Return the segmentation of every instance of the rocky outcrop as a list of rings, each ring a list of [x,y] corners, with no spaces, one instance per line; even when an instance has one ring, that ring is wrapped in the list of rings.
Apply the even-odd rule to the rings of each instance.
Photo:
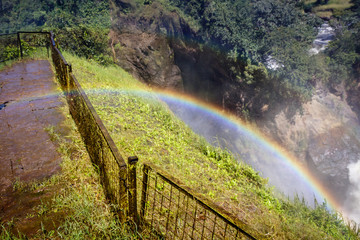
[[[181,42],[187,38],[195,34],[190,28],[180,17],[177,13],[166,10],[158,3],[148,4],[137,6],[133,2],[125,0],[122,1],[118,0],[113,2],[113,26],[111,34],[110,32],[111,43],[115,60],[118,64],[141,80],[154,86],[165,88],[171,88],[181,90],[183,87],[183,83],[180,68],[175,64],[174,57],[174,51],[170,46],[172,41],[177,41]],[[142,9],[141,13],[137,12],[138,7]]]
[[[119,65],[139,79],[140,79],[149,84],[163,88],[171,88],[181,90],[183,87],[180,69],[174,64],[174,52],[169,46],[167,39],[156,34],[144,33],[133,34],[127,33],[118,33],[112,32],[111,34],[114,57],[118,65]]]
[[[347,103],[341,97],[327,91],[325,87],[318,85],[315,94],[310,101],[302,106],[302,113],[299,112],[290,119],[285,114],[286,108],[278,112],[273,119],[262,123],[264,130],[283,145],[296,154],[299,160],[302,160],[324,183],[334,194],[333,195],[338,197],[340,201],[343,201],[349,185],[348,164],[357,162],[360,158],[360,130],[358,118],[356,114]]]
[[[207,102],[221,106],[239,116],[246,117],[250,113],[254,115],[261,115],[264,109],[269,106],[269,93],[275,93],[271,88],[251,85],[244,82],[236,76],[235,72],[243,72],[246,64],[241,62],[233,62],[227,58],[226,54],[201,44],[195,31],[174,11],[166,10],[156,2],[145,4],[138,4],[128,0],[113,1],[113,9],[112,13],[113,25],[110,37],[115,62],[140,80],[154,86],[179,90],[198,97]]]

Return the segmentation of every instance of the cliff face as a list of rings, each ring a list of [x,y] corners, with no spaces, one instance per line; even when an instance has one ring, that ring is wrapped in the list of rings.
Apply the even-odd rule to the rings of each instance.
[[[152,85],[163,88],[183,89],[183,82],[180,69],[175,63],[174,56],[174,50],[170,47],[173,38],[182,41],[188,35],[193,35],[190,29],[178,15],[177,13],[164,10],[161,5],[157,3],[139,6],[131,1],[117,1],[113,2],[112,7],[113,28],[110,35],[113,54],[116,61],[119,65],[141,80]],[[141,13],[138,13],[138,8],[141,8]]]
[[[181,90],[183,88],[183,84],[180,70],[174,63],[174,52],[170,47],[166,38],[149,33],[141,32],[136,34],[124,32],[120,32],[112,31],[111,34],[113,53],[117,63],[119,65],[139,79],[140,79],[149,84],[163,88],[169,88]]]

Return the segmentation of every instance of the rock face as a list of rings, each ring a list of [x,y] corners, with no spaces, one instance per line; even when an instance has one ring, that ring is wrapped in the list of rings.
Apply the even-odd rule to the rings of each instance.
[[[170,48],[166,38],[160,37],[155,34],[143,33],[135,34],[137,35],[126,33],[118,33],[112,32],[113,52],[117,63],[126,70],[138,78],[149,84],[159,87],[165,88],[182,89],[182,79],[180,70],[174,63],[174,54],[172,49]]]
[[[194,34],[186,23],[180,18],[176,12],[170,12],[162,9],[162,6],[156,3],[141,6],[142,10],[140,15],[136,14],[137,5],[131,1],[114,1],[113,12],[113,29],[110,35],[113,54],[116,61],[119,65],[130,72],[138,78],[152,85],[164,88],[171,88],[181,90],[183,87],[183,83],[180,68],[174,63],[174,51],[170,46],[172,41],[176,40],[180,42],[190,35]]]
[[[291,119],[287,118],[285,113],[286,109],[281,110],[273,119],[264,123],[263,128],[270,135],[275,138],[290,150],[312,170],[338,198],[338,200],[343,201],[349,185],[348,172],[348,164],[357,162],[360,158],[360,128],[358,118],[356,114],[344,100],[339,96],[334,95],[321,86],[317,86],[316,94],[312,97],[311,101],[302,106],[303,110],[302,114],[298,113]]]

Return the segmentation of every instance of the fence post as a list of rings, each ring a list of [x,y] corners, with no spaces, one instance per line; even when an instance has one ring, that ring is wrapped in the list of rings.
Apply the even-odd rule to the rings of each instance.
[[[144,164],[143,166],[143,170],[142,189],[141,196],[140,215],[140,222],[141,224],[145,222],[146,203],[147,202],[148,192],[147,194],[148,189],[149,175],[149,171],[150,167],[148,165]]]
[[[128,158],[128,192],[129,212],[128,216],[137,226],[139,225],[139,221],[137,209],[137,191],[136,186],[136,163],[138,162],[138,158],[135,156]]]
[[[20,51],[20,55],[22,59],[23,57],[22,45],[21,42],[20,34],[18,31],[17,36],[18,42]]]

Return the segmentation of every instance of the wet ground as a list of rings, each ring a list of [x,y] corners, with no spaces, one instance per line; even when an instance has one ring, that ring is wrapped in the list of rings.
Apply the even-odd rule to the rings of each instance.
[[[33,192],[28,194],[13,190],[13,184],[16,182],[30,182],[43,179],[52,175],[60,170],[61,155],[56,151],[57,147],[50,139],[50,137],[45,128],[52,126],[58,126],[64,118],[59,108],[64,104],[61,100],[60,96],[61,92],[58,88],[49,62],[45,60],[29,60],[22,62],[16,63],[11,67],[0,72],[0,191],[0,222],[9,221],[10,219],[19,218],[19,221],[24,221],[26,214],[29,218],[29,211],[34,209],[45,197],[52,195],[47,191],[43,191]]]

